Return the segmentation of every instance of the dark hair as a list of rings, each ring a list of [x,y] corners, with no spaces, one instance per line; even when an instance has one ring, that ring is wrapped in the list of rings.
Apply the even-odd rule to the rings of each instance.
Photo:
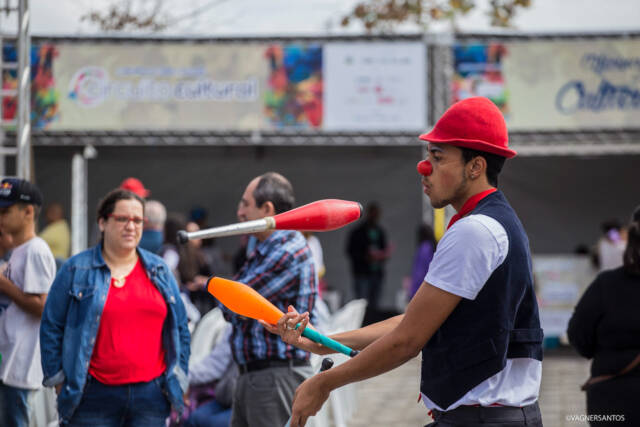
[[[169,213],[164,224],[164,242],[173,245],[177,247],[183,246],[178,242],[177,238],[177,234],[179,230],[186,230],[186,219],[183,214],[175,213]]]
[[[640,206],[638,206],[632,216],[632,220],[628,227],[627,245],[623,257],[624,270],[629,274],[640,275]]]
[[[604,234],[605,234],[612,230],[620,230],[621,228],[621,223],[616,219],[611,219],[604,221],[601,225],[601,229]]]
[[[101,219],[107,220],[109,215],[114,212],[116,203],[121,200],[137,200],[142,205],[144,214],[145,201],[139,196],[131,191],[117,188],[111,191],[100,201],[97,211],[97,220]]]
[[[472,160],[474,157],[480,156],[484,158],[487,164],[486,174],[489,184],[494,187],[498,188],[498,176],[504,165],[506,158],[501,156],[468,148],[461,147],[463,159],[465,164]]]
[[[375,211],[376,213],[380,213],[381,209],[379,202],[375,201],[371,201],[367,203],[366,208],[366,213],[369,214]]]
[[[417,244],[419,245],[423,242],[427,241],[432,243],[435,248],[436,242],[435,235],[433,229],[430,225],[424,223],[418,226],[417,233]]]
[[[274,172],[267,172],[259,177],[258,183],[253,193],[253,195],[257,207],[261,207],[265,203],[269,201],[273,203],[276,215],[277,214],[290,210],[295,206],[295,198],[292,186],[288,180],[283,176]]]
[[[179,243],[177,239],[177,234],[179,230],[185,230],[187,223],[185,216],[179,213],[171,212],[167,217],[164,227],[164,238],[165,244],[173,246],[178,255],[179,259],[176,271],[179,281],[182,285],[193,280],[199,273],[199,262],[204,263],[201,253],[195,249],[192,245]]]
[[[29,205],[33,207],[33,210],[34,222],[37,221],[42,209],[40,205],[29,203],[19,203],[21,202],[17,203],[18,207],[23,210]]]

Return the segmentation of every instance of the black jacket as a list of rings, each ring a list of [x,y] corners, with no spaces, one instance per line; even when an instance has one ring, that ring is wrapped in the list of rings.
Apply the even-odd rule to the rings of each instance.
[[[611,374],[617,374],[627,366],[640,352],[640,276],[629,275],[621,268],[602,272],[587,289],[578,303],[569,324],[568,335],[571,344],[584,358],[593,359],[591,370],[592,376]],[[636,368],[631,374],[640,376],[640,369]]]

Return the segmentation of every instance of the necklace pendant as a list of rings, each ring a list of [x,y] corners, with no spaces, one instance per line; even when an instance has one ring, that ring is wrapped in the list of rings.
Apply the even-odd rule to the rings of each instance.
[[[119,278],[121,279],[114,278],[113,281],[113,286],[117,288],[122,288],[125,284],[125,278]]]

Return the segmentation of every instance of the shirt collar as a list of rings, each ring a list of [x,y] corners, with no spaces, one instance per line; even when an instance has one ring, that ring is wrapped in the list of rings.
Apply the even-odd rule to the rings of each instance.
[[[274,230],[264,241],[260,241],[254,237],[256,241],[254,250],[250,256],[254,256],[256,251],[263,256],[267,254],[275,242],[281,240],[286,239],[288,231],[286,230]]]
[[[476,194],[470,197],[463,205],[459,212],[454,215],[451,219],[446,229],[448,229],[457,221],[465,216],[473,210],[481,200],[490,194],[495,192],[498,190],[495,188],[492,188]]]

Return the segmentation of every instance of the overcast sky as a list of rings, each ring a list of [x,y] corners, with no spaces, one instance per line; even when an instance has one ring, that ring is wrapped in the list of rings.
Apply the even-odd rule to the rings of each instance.
[[[230,35],[234,36],[249,35],[286,35],[299,34],[318,35],[361,32],[357,25],[345,30],[338,25],[342,17],[356,4],[356,0],[165,0],[166,10],[171,10],[172,16],[181,16],[192,10],[205,7],[210,4],[214,5],[195,17],[183,20],[171,30],[162,34],[201,35],[209,36]],[[640,0],[532,0],[533,6],[521,12],[514,22],[519,30],[530,32],[640,30]],[[31,0],[32,16],[31,30],[33,35],[78,34],[95,34],[98,30],[86,22],[80,22],[80,17],[92,8],[100,8],[114,0]],[[484,31],[491,30],[486,16],[488,0],[479,0],[479,8],[459,22],[459,27],[464,31]],[[11,24],[3,14],[0,23],[5,34]],[[442,30],[441,25],[431,30]]]

